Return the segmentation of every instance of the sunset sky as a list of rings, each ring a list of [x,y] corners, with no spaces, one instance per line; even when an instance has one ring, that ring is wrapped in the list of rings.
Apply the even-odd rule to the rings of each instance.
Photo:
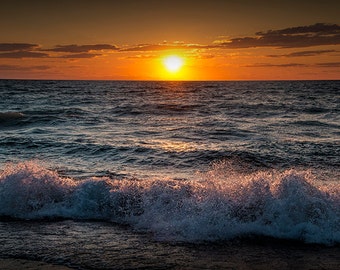
[[[307,1],[277,0],[215,0],[205,1],[183,0],[163,1],[159,0],[79,1],[65,0],[43,1],[1,0],[0,19],[0,78],[37,79],[89,79],[112,80],[255,80],[340,79],[340,1],[336,0]],[[163,65],[167,56],[176,56],[183,62],[178,71],[172,72]]]

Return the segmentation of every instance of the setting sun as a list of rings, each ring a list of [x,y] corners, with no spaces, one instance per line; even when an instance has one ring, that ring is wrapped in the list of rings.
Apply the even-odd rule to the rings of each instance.
[[[183,66],[184,62],[182,58],[175,55],[165,57],[163,63],[168,71],[171,72],[178,72],[181,68]]]

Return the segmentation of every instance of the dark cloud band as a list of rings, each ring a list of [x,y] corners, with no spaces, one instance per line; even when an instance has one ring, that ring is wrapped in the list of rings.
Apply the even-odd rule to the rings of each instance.
[[[336,24],[317,23],[309,26],[301,26],[276,30],[270,30],[266,32],[257,32],[255,37],[249,37],[235,38],[225,41],[217,41],[220,47],[225,48],[232,48],[236,49],[241,48],[264,47],[292,48],[307,47],[326,45],[335,45],[340,44],[340,26]]]
[[[38,52],[24,51],[16,51],[14,52],[0,53],[0,58],[41,58],[48,57],[49,55],[45,53]]]
[[[56,45],[55,48],[44,50],[47,51],[57,52],[74,53],[87,53],[91,51],[111,50],[115,50],[119,49],[114,45],[106,44],[83,45],[79,45],[74,44],[70,45]]]
[[[37,44],[23,43],[0,43],[0,51],[5,52],[18,51],[22,51],[22,50],[26,51],[29,50],[33,50],[37,48],[38,48],[38,46]]]
[[[282,57],[302,57],[315,56],[323,54],[333,53],[334,52],[338,52],[335,50],[312,50],[310,51],[302,51],[294,52],[286,54],[278,55],[267,55],[267,57],[275,57],[273,58]]]

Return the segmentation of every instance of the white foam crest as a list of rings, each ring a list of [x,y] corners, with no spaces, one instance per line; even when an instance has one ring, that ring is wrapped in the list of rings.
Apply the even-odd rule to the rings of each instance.
[[[71,192],[75,184],[71,179],[62,178],[55,172],[48,170],[34,162],[31,161],[17,164],[8,164],[0,174],[0,215],[4,215],[19,218],[32,218],[39,215],[39,212],[45,211],[55,207],[58,203],[63,203],[67,194]]]
[[[161,239],[186,241],[219,240],[224,240],[232,237],[249,235],[253,234],[270,236],[278,238],[299,239],[307,242],[324,243],[340,242],[339,201],[331,197],[328,193],[318,189],[307,181],[304,176],[291,171],[276,176],[270,175],[270,181],[265,173],[253,175],[243,178],[245,183],[227,182],[224,186],[224,181],[210,179],[202,182],[198,185],[193,183],[180,184],[176,187],[152,186],[159,191],[145,195],[150,198],[144,206],[144,214],[138,219],[137,224],[153,230]]]
[[[5,167],[0,176],[0,215],[21,218],[50,218],[57,217],[79,219],[98,219],[128,224],[137,229],[154,233],[157,239],[169,241],[217,241],[252,235],[261,235],[279,238],[300,240],[306,242],[331,244],[340,243],[340,188],[338,182],[326,183],[319,185],[316,177],[308,172],[290,170],[282,172],[275,171],[259,172],[245,174],[240,167],[223,163],[215,164],[210,171],[193,180],[154,179],[142,180],[135,179],[115,180],[108,178],[93,178],[83,181],[60,177],[57,173],[46,169],[35,162],[27,162]]]

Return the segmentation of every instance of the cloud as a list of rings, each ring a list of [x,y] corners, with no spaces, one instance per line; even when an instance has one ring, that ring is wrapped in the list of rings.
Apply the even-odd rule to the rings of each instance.
[[[33,50],[39,47],[37,44],[23,43],[0,43],[0,51],[9,51],[7,52],[14,51],[26,51]]]
[[[38,52],[24,51],[13,51],[15,52],[0,53],[0,58],[39,58],[48,57],[49,55],[45,53]]]
[[[266,32],[257,32],[256,35],[278,35],[276,34],[285,35],[304,34],[311,33],[327,35],[335,34],[339,34],[340,29],[340,25],[335,24],[315,23],[317,24],[306,26],[300,26],[282,29],[280,30],[269,30]]]
[[[267,57],[302,57],[315,56],[319,55],[324,54],[335,52],[338,52],[335,50],[316,50],[312,51],[303,51],[295,52],[287,54],[279,55],[267,55]]]
[[[198,54],[194,56],[191,57],[198,59],[210,59],[215,58],[215,55],[213,54]]]
[[[291,48],[308,47],[324,45],[335,45],[340,44],[340,26],[336,24],[315,23],[317,24],[306,26],[301,26],[276,30],[269,30],[266,32],[257,32],[255,37],[250,37],[234,38],[229,40],[215,41],[221,48],[243,48],[266,47]]]
[[[292,63],[280,64],[262,63],[253,64],[247,65],[242,66],[245,67],[284,67],[282,68],[288,67],[286,68],[293,67],[312,67],[314,66],[319,67],[336,68],[340,67],[340,62],[327,62],[323,63],[310,64]]]
[[[77,53],[75,54],[63,55],[58,58],[65,58],[78,59],[89,58],[93,58],[99,56],[101,56],[101,54],[84,53]]]
[[[76,53],[87,53],[91,51],[110,50],[118,50],[118,48],[114,45],[104,44],[84,45],[80,45],[72,44],[70,45],[56,45],[55,48],[49,49],[44,50],[47,51],[57,52]]]
[[[290,67],[305,67],[309,65],[299,63],[295,63],[279,64],[263,63],[257,63],[259,64],[246,65],[242,67],[285,67],[283,68]]]
[[[180,44],[176,43],[174,44],[140,44],[136,46],[128,48],[122,49],[119,51],[156,51],[175,50],[179,50],[198,49],[206,49],[213,48],[217,47],[214,45],[210,45],[190,44]]]
[[[147,59],[158,58],[161,56],[154,54],[136,54],[138,55],[127,56],[122,59]],[[199,54],[193,53],[195,54],[186,54],[185,57],[186,58],[205,59],[211,59],[215,57],[215,55],[211,54]]]
[[[336,68],[340,67],[340,62],[329,62],[327,63],[318,63],[317,66],[326,67]]]
[[[139,55],[128,56],[122,59],[150,59],[158,57],[156,55],[152,55],[148,54],[144,55],[138,54]]]
[[[48,54],[40,52],[32,51],[38,49],[39,45],[35,44],[27,43],[0,43],[0,58],[39,58],[46,57],[49,55]]]
[[[28,66],[10,65],[0,65],[0,70],[5,71],[24,71],[41,70],[45,70],[50,69],[50,67],[45,65],[33,66]]]

